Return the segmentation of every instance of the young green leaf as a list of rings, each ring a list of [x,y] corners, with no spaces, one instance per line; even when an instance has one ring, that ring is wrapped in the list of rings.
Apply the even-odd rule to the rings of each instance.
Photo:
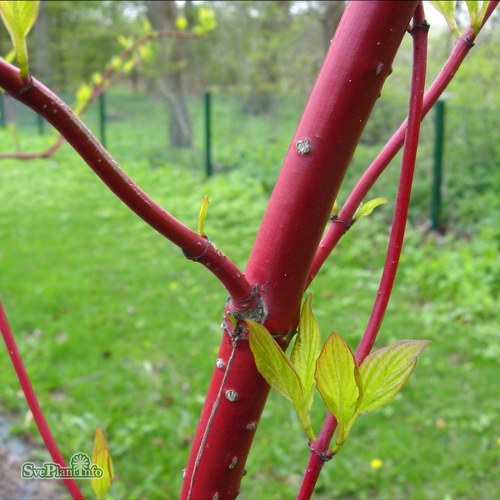
[[[376,207],[380,206],[380,205],[388,203],[389,200],[386,198],[380,197],[371,200],[359,206],[354,215],[352,220],[354,222],[363,217],[370,215]]]
[[[76,105],[74,110],[75,114],[79,115],[84,107],[85,107],[90,99],[91,99],[93,90],[92,86],[84,83],[85,84],[81,84],[76,93]]]
[[[215,17],[215,13],[213,9],[206,7],[200,7],[198,11],[198,23],[193,29],[193,33],[200,35],[206,34],[215,29],[217,23]]]
[[[481,10],[479,10],[479,2],[476,0],[465,0],[468,9],[471,26],[473,33],[477,34],[481,26],[489,1],[485,0],[482,3]]]
[[[181,16],[177,18],[175,23],[178,30],[182,32],[186,31],[188,24],[187,18],[185,16]]]
[[[337,216],[339,212],[338,203],[337,205],[337,200],[335,200],[332,207],[331,212],[331,216]]]
[[[136,65],[138,61],[134,59],[131,59],[126,62],[125,62],[123,66],[123,70],[125,74],[129,74],[134,68]]]
[[[95,432],[94,443],[92,458],[92,463],[102,468],[104,474],[100,477],[94,477],[90,479],[91,486],[98,499],[102,499],[105,494],[111,485],[114,473],[109,447],[104,433],[100,427],[97,427]]]
[[[133,41],[130,37],[128,38],[123,35],[119,34],[121,35],[118,35],[117,39],[119,43],[123,48],[127,49],[133,45]]]
[[[14,49],[11,49],[6,55],[2,57],[6,62],[11,63],[15,60],[16,56],[16,53]]]
[[[38,15],[39,5],[39,1],[20,1],[2,0],[0,3],[0,15],[4,24],[8,31],[15,50],[20,70],[20,75],[23,79],[27,78],[29,73],[28,64],[28,56],[26,42],[26,38],[34,24]]]
[[[417,357],[420,353],[430,342],[425,340],[402,340],[391,345],[377,350],[365,358],[360,367],[360,372],[362,380],[364,394],[357,413],[371,411],[391,401],[402,389],[415,368]]]
[[[352,352],[343,338],[338,333],[332,333],[326,341],[318,358],[315,376],[319,392],[329,411],[336,417],[338,425],[337,447],[336,452],[345,440],[354,420],[358,404],[363,392],[359,369]]]
[[[454,35],[458,38],[461,34],[456,23],[455,16],[455,11],[456,1],[446,0],[437,0],[435,1],[431,0],[430,4],[440,12],[444,17],[450,29]]]
[[[102,84],[103,83],[103,79],[102,74],[98,72],[94,72],[92,75],[92,83],[97,86]]]
[[[299,325],[299,332],[293,349],[290,358],[291,362],[297,373],[303,389],[306,399],[307,409],[311,408],[314,395],[315,380],[314,375],[315,374],[316,362],[321,350],[320,341],[319,327],[312,311],[311,301],[313,296],[309,294],[302,307]]]
[[[121,69],[123,65],[123,59],[117,56],[113,56],[111,60],[108,65],[108,67],[115,71],[117,71]]]
[[[205,221],[207,216],[208,210],[209,200],[208,195],[205,195],[202,199],[200,206],[199,212],[198,223],[198,234],[204,238],[207,238],[207,236],[204,229],[205,225]]]
[[[245,320],[250,331],[249,339],[250,345],[255,361],[258,370],[270,386],[281,394],[293,404],[301,422],[309,438],[314,441],[314,436],[309,417],[309,413],[308,398],[304,393],[299,377],[295,369],[281,348],[272,337],[268,330],[262,325],[251,320]]]

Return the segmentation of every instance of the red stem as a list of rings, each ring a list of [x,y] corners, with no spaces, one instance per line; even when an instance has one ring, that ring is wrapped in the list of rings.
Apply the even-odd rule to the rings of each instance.
[[[331,225],[320,244],[311,268],[308,284],[310,284],[339,240],[346,232],[352,221],[353,215],[368,192],[385,169],[396,155],[403,145],[408,122],[406,119],[393,135],[360,179],[346,201],[339,213],[337,222]],[[422,119],[427,114],[452,80],[470,50],[477,35],[469,27],[457,41],[455,46],[444,66],[424,96]],[[500,0],[493,0],[489,5],[482,24],[481,29],[495,9]]]
[[[397,196],[386,258],[382,276],[373,309],[366,329],[356,353],[356,360],[359,365],[369,353],[378,333],[392,292],[402,248],[411,194],[422,117],[427,55],[427,39],[428,25],[425,21],[423,7],[420,2],[414,14],[414,25],[411,31],[414,43],[413,58],[413,67],[408,122]],[[312,449],[301,487],[297,499],[304,500],[311,498],[318,478],[326,458],[331,458],[331,454],[328,449],[337,423],[333,415],[329,414],[326,418],[317,440],[311,447]]]
[[[283,346],[287,344],[284,337],[296,329],[301,300],[313,258],[329,216],[332,204],[365,124],[392,64],[417,2],[372,2],[349,2],[291,144],[272,195],[246,270],[247,279],[258,286],[263,305],[260,318],[274,335],[278,335]],[[213,498],[230,499],[237,495],[247,456],[269,389],[256,369],[245,332],[232,332],[226,326],[219,354],[219,361],[209,388],[187,466],[181,499]]]
[[[61,99],[34,78],[28,85],[22,82],[17,68],[0,59],[0,85],[13,97],[31,108],[43,117],[64,135],[66,139],[108,187],[132,210],[157,231],[182,249],[186,256],[193,261],[199,262],[209,269],[227,289],[236,307],[244,310],[256,306],[256,300],[252,288],[236,265],[210,242],[185,226],[155,202],[121,169],[117,163],[83,123]]]
[[[30,410],[47,449],[54,462],[65,469],[67,466],[61,453],[53,436],[39,404],[34,390],[18,349],[7,319],[2,303],[0,302],[0,328],[4,341]],[[72,477],[64,478],[63,479],[65,485],[73,499],[84,499],[83,495],[75,481]]]

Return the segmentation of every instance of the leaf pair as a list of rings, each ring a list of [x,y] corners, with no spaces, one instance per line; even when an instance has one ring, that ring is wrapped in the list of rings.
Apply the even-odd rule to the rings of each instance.
[[[316,377],[319,392],[328,409],[337,418],[338,428],[336,443],[332,453],[337,453],[343,444],[357,417],[362,413],[372,411],[391,401],[403,388],[415,368],[417,357],[429,342],[424,340],[402,340],[384,348],[379,349],[365,358],[361,365],[358,365],[350,348],[342,337],[336,333],[332,333],[325,343],[317,362]]]
[[[440,12],[444,17],[452,33],[458,38],[461,34],[456,22],[455,10],[456,6],[456,1],[444,0],[431,0],[430,4]],[[468,9],[470,22],[473,33],[477,34],[483,21],[489,2],[488,0],[483,0],[482,3],[481,8],[479,8],[480,2],[476,0],[465,0]]]
[[[309,294],[302,308],[297,339],[289,359],[265,327],[253,321],[247,320],[250,333],[250,347],[254,355],[257,368],[269,384],[293,404],[301,422],[310,440],[315,440],[310,420],[310,411],[313,400],[315,383],[327,409],[337,418],[338,428],[336,442],[333,453],[337,453],[344,442],[356,419],[361,413],[371,411],[391,401],[402,389],[415,368],[417,356],[427,345],[428,341],[403,340],[376,351],[367,357],[359,366],[345,340],[337,333],[331,333],[320,352],[320,339],[319,328],[313,313]]]
[[[294,405],[300,420],[310,440],[315,440],[309,416],[313,400],[315,383],[314,376],[316,363],[320,350],[320,343],[319,328],[312,311],[310,294],[304,303],[301,311],[298,336],[289,359],[264,326],[250,320],[245,320],[250,330],[250,345],[259,371],[270,385],[279,392]]]
[[[39,8],[39,1],[14,1],[2,0],[0,3],[0,15],[4,24],[8,31],[14,48],[20,69],[20,75],[22,79],[26,79],[29,73],[28,66],[28,55],[26,43],[26,38],[33,26],[37,17]]]

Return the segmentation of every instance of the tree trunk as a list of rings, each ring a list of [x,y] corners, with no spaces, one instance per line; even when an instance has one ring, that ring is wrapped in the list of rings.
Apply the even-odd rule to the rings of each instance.
[[[33,47],[33,56],[32,58],[34,69],[33,73],[37,75],[47,86],[52,87],[54,86],[54,69],[50,62],[49,48],[50,42],[50,37],[48,27],[48,22],[46,9],[46,5],[40,1],[39,10],[33,33],[35,43]]]
[[[345,12],[286,156],[247,266],[246,277],[258,294],[261,306],[248,313],[238,315],[238,304],[228,304],[226,309],[238,318],[250,317],[262,322],[282,345],[286,346],[297,325],[300,306],[312,261],[331,211],[332,205],[369,115],[377,99],[418,1],[350,2]],[[185,499],[231,499],[237,496],[247,456],[268,394],[269,388],[256,369],[245,329],[239,325],[235,328],[226,321],[217,361],[187,465],[181,497]]]
[[[335,0],[333,1],[325,1],[321,2],[322,6],[320,17],[320,21],[322,28],[322,34],[325,51],[325,53],[327,52],[331,42],[333,33],[338,25],[345,7],[344,1]]]
[[[159,89],[167,98],[169,109],[169,143],[171,147],[186,148],[192,148],[192,137],[191,126],[186,99],[187,75],[183,68],[186,62],[188,40],[161,40],[160,59],[159,63],[161,84]],[[174,29],[178,13],[178,8],[175,1],[147,1],[147,15],[154,30]],[[192,8],[191,2],[187,2],[183,9],[188,10]],[[171,50],[167,50],[167,43],[172,45]]]

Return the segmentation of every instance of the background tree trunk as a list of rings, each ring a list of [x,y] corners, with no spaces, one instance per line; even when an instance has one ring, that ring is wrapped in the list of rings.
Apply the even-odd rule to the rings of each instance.
[[[333,34],[340,21],[345,7],[345,1],[333,0],[335,1],[324,1],[318,2],[319,6],[318,10],[319,18],[322,28],[322,33],[325,53],[327,52],[331,42]]]
[[[169,143],[171,147],[186,148],[192,147],[192,137],[191,126],[186,99],[187,73],[184,69],[187,59],[187,40],[161,40],[158,65],[159,71],[159,89],[167,98],[170,111],[169,116]],[[191,0],[184,3],[184,12],[179,12],[180,7],[173,1],[147,1],[147,15],[154,30],[175,29],[175,23],[178,15],[183,14],[189,19],[193,8]]]

